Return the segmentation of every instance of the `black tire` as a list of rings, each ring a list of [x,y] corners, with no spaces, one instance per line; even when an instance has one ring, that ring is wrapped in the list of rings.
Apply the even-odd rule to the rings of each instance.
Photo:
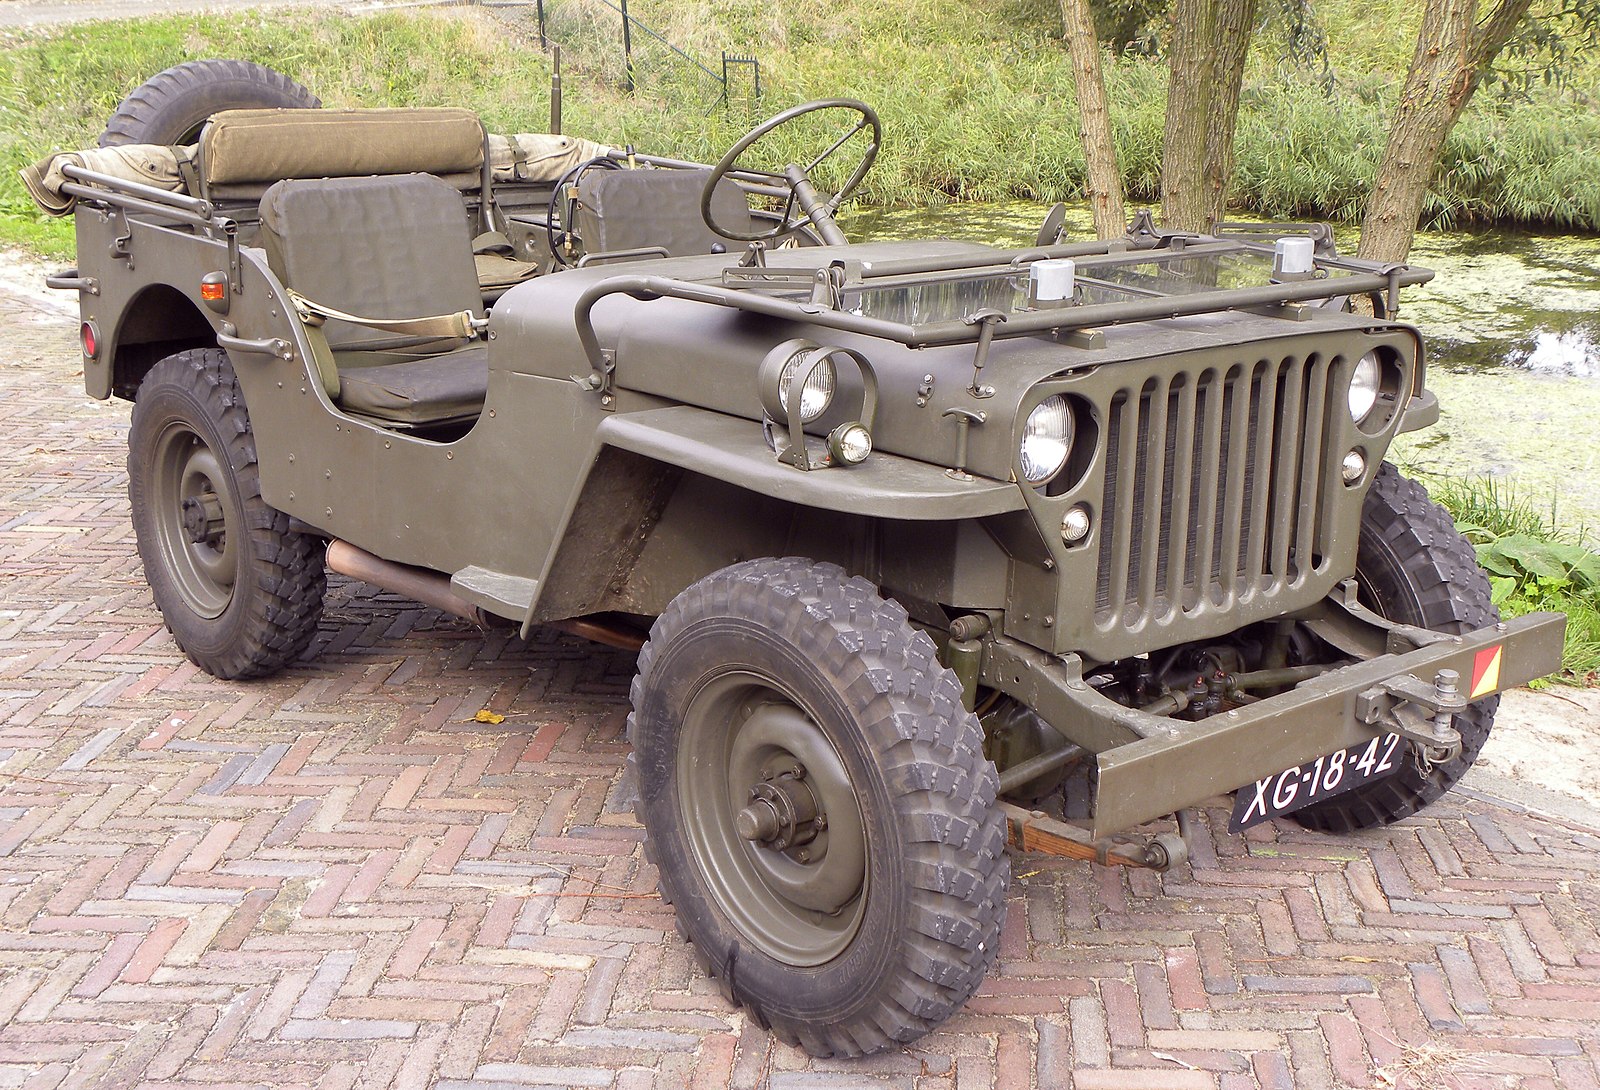
[[[248,414],[228,355],[217,348],[182,352],[157,362],[140,385],[132,413],[128,457],[129,493],[139,552],[156,603],[177,644],[198,666],[220,679],[267,676],[300,657],[316,634],[326,583],[321,540],[291,530],[288,516],[268,506],[261,498],[255,448]]]
[[[1365,604],[1387,619],[1454,635],[1492,625],[1501,620],[1487,578],[1477,563],[1472,545],[1458,532],[1448,511],[1431,501],[1423,485],[1403,476],[1392,464],[1383,463],[1364,501],[1356,572]],[[1303,826],[1320,831],[1343,832],[1380,827],[1411,816],[1446,793],[1466,773],[1487,740],[1500,702],[1497,694],[1472,703],[1453,720],[1462,740],[1462,751],[1455,759],[1422,770],[1408,743],[1401,771],[1289,815]]]
[[[206,120],[219,111],[246,108],[317,108],[321,101],[300,83],[253,61],[210,59],[182,63],[156,74],[129,94],[113,112],[97,143],[102,147],[136,144],[178,145],[195,143]]]
[[[764,1027],[815,1056],[858,1056],[916,1039],[950,1016],[975,991],[995,960],[1009,875],[993,765],[983,757],[978,719],[962,707],[960,682],[939,663],[933,641],[910,626],[905,610],[837,567],[790,557],[749,561],[717,572],[682,592],[657,621],[639,659],[629,730],[636,756],[647,857],[658,866],[660,889],[709,974]],[[729,817],[752,796],[736,774],[745,758],[798,766],[796,754],[836,770],[800,772],[829,818],[817,860],[741,837]],[[822,896],[824,908],[804,908],[767,876],[797,876],[802,901]],[[784,723],[783,732],[749,742],[770,722]],[[859,889],[833,882],[859,868]],[[734,900],[727,891],[742,882],[750,897]],[[699,791],[706,776],[721,789]]]

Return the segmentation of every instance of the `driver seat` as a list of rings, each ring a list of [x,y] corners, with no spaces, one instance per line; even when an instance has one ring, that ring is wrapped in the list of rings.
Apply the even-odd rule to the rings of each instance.
[[[726,252],[742,245],[710,229],[701,214],[701,197],[712,170],[706,169],[636,169],[593,171],[583,179],[576,223],[577,233],[589,255],[661,247],[674,257]],[[714,220],[734,230],[750,234],[752,217],[744,191],[726,176],[718,182],[711,201]]]

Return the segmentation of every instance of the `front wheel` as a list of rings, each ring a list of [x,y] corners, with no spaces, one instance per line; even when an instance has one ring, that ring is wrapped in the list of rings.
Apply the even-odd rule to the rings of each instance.
[[[976,989],[995,959],[1009,871],[992,765],[983,757],[980,724],[962,705],[960,683],[938,661],[934,643],[910,625],[905,611],[838,567],[793,558],[750,561],[715,573],[682,592],[659,618],[639,659],[629,727],[639,773],[639,812],[662,891],[711,975],[764,1026],[816,1056],[863,1055],[917,1038],[951,1015]]]
[[[268,675],[299,656],[315,636],[326,580],[319,539],[291,530],[288,516],[268,506],[261,497],[253,434],[240,389],[226,352],[203,348],[168,356],[153,367],[138,388],[130,426],[128,464],[130,502],[140,557],[156,603],[180,648],[200,667],[218,678],[237,679]]]
[[[1478,564],[1472,545],[1460,534],[1447,510],[1432,502],[1423,486],[1401,474],[1391,463],[1382,464],[1363,505],[1356,573],[1364,604],[1388,620],[1455,635],[1482,628],[1501,620],[1487,579]],[[1488,739],[1500,699],[1496,695],[1476,701],[1455,716],[1453,724],[1463,740],[1460,755],[1435,764],[1420,757],[1410,742],[1401,771],[1289,815],[1304,826],[1322,831],[1343,832],[1383,826],[1412,815],[1447,792],[1467,771]]]

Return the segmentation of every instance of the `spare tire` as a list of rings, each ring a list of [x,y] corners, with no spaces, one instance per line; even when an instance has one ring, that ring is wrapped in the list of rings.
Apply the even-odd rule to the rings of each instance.
[[[182,63],[156,74],[128,95],[112,114],[97,143],[102,147],[135,144],[177,145],[194,143],[208,117],[219,111],[243,108],[317,108],[322,102],[301,84],[282,74],[252,61],[211,59]]]

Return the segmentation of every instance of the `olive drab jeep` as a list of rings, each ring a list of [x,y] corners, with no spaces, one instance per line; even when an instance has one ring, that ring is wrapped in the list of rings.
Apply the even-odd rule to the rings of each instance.
[[[647,858],[704,966],[759,1023],[816,1055],[861,1055],[917,1038],[961,1007],[995,961],[1013,849],[1158,870],[1181,863],[1194,806],[1231,793],[1233,830],[1281,817],[1332,833],[1378,826],[1415,814],[1454,785],[1486,742],[1501,692],[1559,667],[1564,618],[1548,613],[1501,621],[1471,549],[1423,489],[1384,460],[1395,436],[1437,420],[1418,330],[1398,319],[1399,292],[1432,274],[1341,257],[1325,228],[1226,224],[1205,235],[1163,230],[1142,214],[1114,241],[1064,241],[1056,216],[1020,251],[946,240],[849,243],[834,215],[870,168],[883,134],[870,107],[841,98],[779,112],[708,167],[554,134],[489,134],[468,110],[326,110],[292,80],[236,62],[210,61],[163,72],[120,108],[99,149],[54,156],[25,173],[41,204],[76,218],[79,264],[49,282],[79,294],[87,392],[132,401],[128,482],[140,556],[155,600],[183,652],[220,679],[270,674],[307,652],[330,569],[485,625],[554,626],[639,653],[628,728]]]

